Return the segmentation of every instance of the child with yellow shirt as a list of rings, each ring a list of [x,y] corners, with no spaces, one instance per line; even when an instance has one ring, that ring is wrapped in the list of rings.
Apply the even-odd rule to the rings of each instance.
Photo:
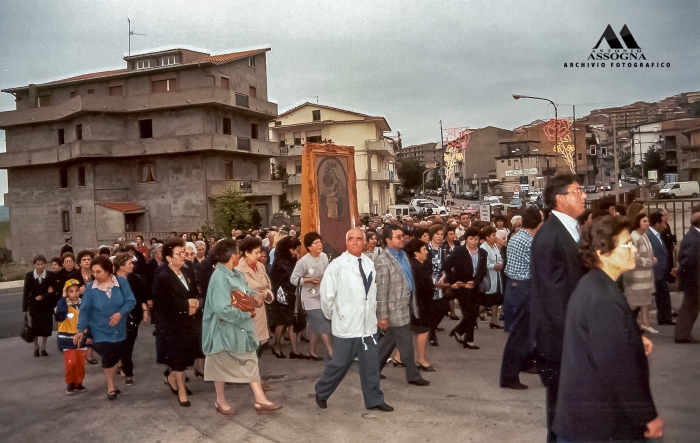
[[[81,301],[80,296],[80,281],[71,278],[65,283],[64,290],[65,297],[60,298],[56,306],[54,316],[58,324],[57,346],[63,352],[65,369],[66,393],[71,395],[77,392],[81,393],[88,390],[82,385],[85,375],[85,365],[87,350],[84,342],[76,346],[73,342],[73,336],[78,332],[77,327]],[[92,341],[90,339],[86,339],[87,344]]]

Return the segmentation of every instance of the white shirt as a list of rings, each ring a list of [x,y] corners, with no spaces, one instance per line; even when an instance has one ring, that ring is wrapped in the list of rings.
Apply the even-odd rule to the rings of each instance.
[[[34,279],[38,279],[40,284],[46,277],[47,275],[45,268],[41,275],[37,274],[36,270],[33,271],[33,273]]]
[[[373,261],[363,254],[359,258],[346,251],[328,265],[322,279],[320,289],[320,296],[321,308],[325,316],[331,320],[332,330],[333,335],[340,338],[358,338],[374,335],[377,331],[376,302],[376,272]],[[373,278],[369,290],[366,294],[362,277],[359,271],[359,259],[366,277]]]
[[[552,210],[551,213],[557,217],[571,235],[574,240],[578,243],[579,239],[580,239],[580,235],[578,231],[578,224],[577,220],[568,215],[558,211]]]

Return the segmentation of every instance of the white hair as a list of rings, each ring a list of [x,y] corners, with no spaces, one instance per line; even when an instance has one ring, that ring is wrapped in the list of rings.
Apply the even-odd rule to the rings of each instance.
[[[195,247],[195,250],[197,246],[201,245],[206,247],[206,242],[202,241],[203,240],[199,240],[194,243]]]
[[[520,215],[516,215],[512,217],[511,221],[511,225],[515,225],[518,222],[522,222],[522,216]]]
[[[196,247],[194,243],[190,242],[186,242],[185,246],[185,250],[186,252],[187,248],[191,248],[194,251],[196,251]]]
[[[507,231],[503,230],[497,230],[496,233],[496,237],[502,239],[506,239],[507,237]]]

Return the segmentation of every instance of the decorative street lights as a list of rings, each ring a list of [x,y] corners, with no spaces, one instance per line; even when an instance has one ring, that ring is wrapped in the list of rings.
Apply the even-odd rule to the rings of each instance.
[[[555,146],[558,146],[559,142],[558,133],[558,109],[556,103],[551,100],[546,98],[517,94],[513,94],[513,99],[518,100],[522,98],[539,100],[546,101],[552,104],[554,108],[555,112]],[[555,151],[556,155],[557,171],[558,174],[558,165],[559,157],[557,152]]]

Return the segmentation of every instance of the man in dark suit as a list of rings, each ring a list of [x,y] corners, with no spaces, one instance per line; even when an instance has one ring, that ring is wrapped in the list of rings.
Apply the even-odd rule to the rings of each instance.
[[[661,208],[660,212],[665,226],[664,230],[660,232],[661,238],[668,252],[670,261],[669,275],[667,277],[667,283],[673,283],[676,281],[676,277],[670,273],[670,270],[676,267],[675,264],[674,252],[677,241],[677,236],[673,232],[669,224],[669,213],[665,208]]]
[[[662,233],[666,227],[662,212],[655,212],[649,216],[650,229],[647,236],[651,244],[654,255],[658,262],[653,268],[655,288],[656,288],[655,299],[657,310],[657,321],[658,325],[675,325],[672,319],[670,293],[668,284],[668,280],[672,267],[672,257],[663,241]]]
[[[551,209],[551,215],[538,231],[532,243],[531,258],[530,325],[530,349],[535,357],[542,382],[547,387],[547,416],[548,442],[556,442],[556,437],[551,428],[556,408],[566,312],[568,301],[583,273],[583,267],[578,248],[579,233],[576,219],[585,209],[586,194],[573,175],[558,175],[549,180],[545,188],[544,197],[546,206]]]
[[[679,288],[684,294],[681,306],[678,312],[677,323],[674,337],[676,343],[700,343],[700,341],[695,339],[690,335],[698,315],[699,306],[700,252],[700,205],[696,205],[692,208],[691,221],[691,227],[682,239],[678,258],[679,268]]]

